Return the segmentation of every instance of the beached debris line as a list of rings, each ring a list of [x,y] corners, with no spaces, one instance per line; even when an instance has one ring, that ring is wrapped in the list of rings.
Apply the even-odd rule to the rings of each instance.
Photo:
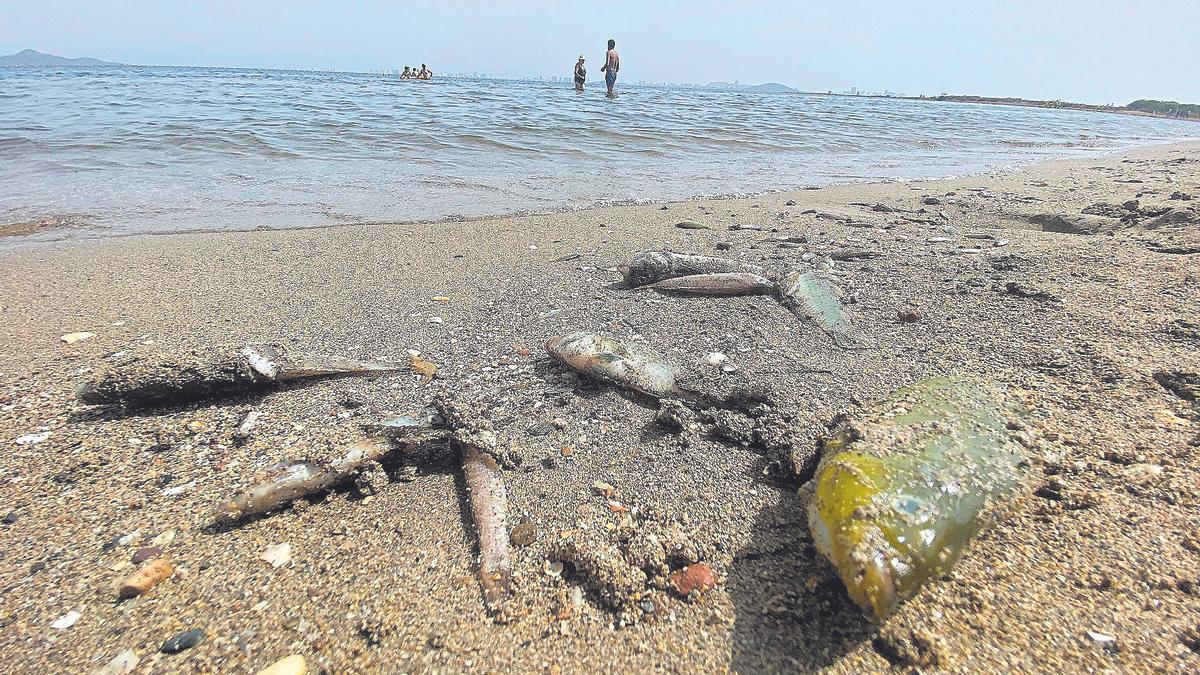
[[[833,563],[851,598],[875,619],[884,619],[928,580],[946,573],[962,553],[969,540],[981,529],[995,520],[1026,481],[1028,439],[1019,432],[1022,410],[998,384],[965,377],[928,379],[900,390],[867,411],[844,422],[827,441],[815,480],[801,491],[810,490],[809,523],[815,546]]]
[[[324,376],[361,376],[407,369],[410,365],[373,361],[363,361],[334,356],[292,352],[279,345],[252,345],[241,348],[201,348],[186,352],[129,356],[116,363],[102,366],[77,387],[76,394],[80,401],[90,404],[128,403],[138,405],[158,405],[207,399],[270,388],[284,382]]]

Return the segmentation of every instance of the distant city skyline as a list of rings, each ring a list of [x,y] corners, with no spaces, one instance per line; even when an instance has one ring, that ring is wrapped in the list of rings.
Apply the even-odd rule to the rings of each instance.
[[[1016,1],[992,4],[928,0],[905,3],[877,3],[853,0],[800,7],[791,2],[750,2],[736,7],[706,0],[639,3],[616,0],[605,4],[601,22],[595,4],[534,2],[451,2],[404,6],[378,1],[356,3],[211,0],[201,3],[166,0],[136,7],[113,1],[61,0],[55,3],[6,3],[0,10],[0,54],[29,48],[70,57],[85,56],[127,63],[379,72],[427,62],[438,73],[490,72],[499,77],[566,77],[580,52],[587,57],[590,78],[598,79],[605,39],[615,37],[623,60],[622,82],[670,82],[682,85],[715,82],[778,82],[802,91],[904,92],[910,95],[966,94],[1122,104],[1141,97],[1200,102],[1200,79],[1194,74],[1194,27],[1200,24],[1200,3],[1190,0],[1148,0],[1140,3],[1105,0]]]

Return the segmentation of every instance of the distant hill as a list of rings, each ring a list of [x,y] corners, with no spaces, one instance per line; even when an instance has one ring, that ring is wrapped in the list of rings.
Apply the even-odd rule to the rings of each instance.
[[[1127,105],[1127,109],[1143,112],[1155,115],[1190,118],[1195,117],[1200,119],[1200,104],[1183,104],[1178,102],[1140,99]]]
[[[707,88],[739,91],[769,93],[786,93],[798,91],[780,83],[748,84],[721,82],[712,82],[704,86]]]
[[[119,64],[88,57],[68,58],[40,52],[30,49],[26,49],[16,53],[0,57],[0,66],[114,66]]]

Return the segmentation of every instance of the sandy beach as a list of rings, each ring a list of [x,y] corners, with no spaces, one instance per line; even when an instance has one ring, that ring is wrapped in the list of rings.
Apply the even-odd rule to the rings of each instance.
[[[740,199],[651,204],[470,221],[130,237],[18,247],[0,253],[0,518],[0,652],[9,672],[93,672],[127,649],[138,655],[138,673],[197,672],[252,673],[289,654],[304,654],[311,672],[878,672],[910,667],[955,672],[1052,671],[1200,671],[1200,413],[1193,388],[1163,386],[1200,371],[1200,143],[1146,148],[1111,157],[1043,163],[1023,171],[940,181],[849,185]],[[925,377],[958,372],[1003,382],[1026,401],[1036,438],[1033,478],[1013,515],[978,537],[950,574],[932,582],[882,625],[867,621],[812,544],[800,491],[830,422]],[[444,395],[491,422],[499,437],[512,527],[523,527],[514,552],[513,597],[501,618],[487,614],[477,577],[477,543],[459,457],[447,447],[391,458],[379,474],[258,519],[213,528],[213,509],[282,459],[336,457],[371,421],[414,411]],[[315,381],[257,394],[147,411],[80,404],[73,394],[76,383],[115,354],[267,342],[325,354],[406,361],[412,349],[439,366],[432,382],[412,373]],[[579,377],[546,355],[545,339],[574,330],[601,331],[654,346],[710,391],[755,388],[791,428],[788,448],[760,448],[709,415],[685,413],[681,430],[663,422],[658,401]],[[623,288],[616,267],[648,248],[715,255],[786,271],[828,259],[850,305],[866,349],[844,349],[767,297],[676,297]],[[631,542],[647,542],[671,567],[702,560],[718,573],[716,589],[686,601],[670,591],[664,575],[645,574]],[[141,597],[118,602],[117,589],[139,554],[170,559],[176,574]],[[158,653],[162,642],[189,629],[202,629],[204,641],[178,655]],[[727,374],[700,362],[709,352],[724,352],[737,369]],[[612,511],[596,482],[608,484],[629,512]],[[263,555],[286,542],[291,558],[276,567]],[[95,335],[70,345],[60,337],[77,331]],[[712,229],[678,229],[685,219]],[[251,411],[258,424],[238,432]]]

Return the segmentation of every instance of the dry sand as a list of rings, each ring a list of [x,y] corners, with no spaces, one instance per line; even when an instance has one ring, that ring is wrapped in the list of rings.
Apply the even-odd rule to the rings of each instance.
[[[253,672],[290,653],[305,654],[312,672],[880,671],[913,665],[968,671],[1200,671],[1200,417],[1196,405],[1155,382],[1155,371],[1200,371],[1200,254],[1154,252],[1200,246],[1200,143],[1140,150],[1124,156],[1044,164],[1016,173],[933,182],[855,185],[743,199],[632,206],[467,222],[137,237],[17,248],[0,253],[0,517],[0,657],[9,672],[89,672],[128,648],[142,660],[137,672]],[[867,623],[812,546],[790,459],[803,468],[827,422],[925,376],[960,372],[986,375],[1023,392],[1039,435],[1034,483],[1017,514],[978,538],[949,576],[934,581],[881,627]],[[500,432],[512,525],[533,523],[536,540],[515,550],[514,596],[504,621],[486,613],[475,573],[477,550],[458,457],[438,446],[388,463],[388,474],[236,527],[210,528],[212,509],[279,459],[333,456],[370,419],[411,411],[445,392],[466,400]],[[323,381],[252,396],[150,411],[84,407],[71,396],[75,382],[114,352],[271,341],[333,355],[403,359],[414,348],[441,367],[431,384],[411,374]],[[605,331],[651,344],[716,389],[751,384],[769,393],[796,433],[790,458],[720,438],[700,416],[682,434],[656,424],[657,402],[575,376],[548,359],[541,345],[548,336],[579,329]],[[844,350],[768,298],[676,298],[622,289],[613,267],[650,247],[711,254],[719,241],[733,246],[715,254],[785,268],[799,266],[804,252],[879,251],[878,259],[833,263],[870,350]],[[630,560],[663,561],[646,534],[668,543],[669,565],[700,557],[719,573],[717,589],[689,602],[670,594]],[[134,568],[130,556],[155,541],[179,571],[143,597],[118,603],[116,587]],[[1111,232],[1091,235],[1041,231],[1039,213],[1079,218],[1083,208],[1140,199],[1134,223],[1097,215],[1082,225]],[[179,655],[157,653],[164,639],[197,627],[207,638]],[[565,557],[564,536],[588,550],[558,578],[542,571],[548,559]],[[638,514],[612,513],[592,485],[609,482]],[[739,369],[727,376],[698,363],[712,350],[727,353]],[[292,560],[276,569],[261,556],[286,541]],[[250,410],[262,415],[243,443],[235,431]],[[59,337],[77,330],[96,336],[68,346]],[[81,616],[69,629],[50,625],[72,610]],[[1010,282],[1047,298],[1021,297],[1005,289]],[[806,237],[800,247],[780,247],[773,237]],[[713,226],[711,230],[677,229],[684,218]],[[915,324],[896,319],[907,308],[923,315]],[[47,432],[45,440],[18,444],[16,438]],[[576,608],[571,587],[586,590]]]

